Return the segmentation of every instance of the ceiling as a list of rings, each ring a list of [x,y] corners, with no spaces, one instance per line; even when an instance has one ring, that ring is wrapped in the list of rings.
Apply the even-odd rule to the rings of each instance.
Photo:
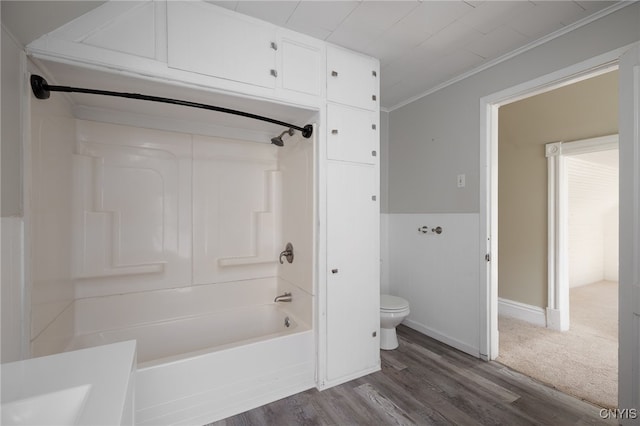
[[[365,1],[209,1],[217,5],[248,15],[379,58],[381,62],[381,107],[391,110],[459,76],[492,62],[504,55],[614,5],[618,1],[592,1],[588,0],[560,1]],[[10,1],[2,0],[2,22],[17,39],[24,45],[100,5],[103,1]]]

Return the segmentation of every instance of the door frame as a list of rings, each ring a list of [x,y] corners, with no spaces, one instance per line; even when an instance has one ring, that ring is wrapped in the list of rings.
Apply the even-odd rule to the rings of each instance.
[[[546,310],[546,326],[551,329],[562,331],[570,330],[570,322],[569,277],[568,260],[568,187],[566,161],[566,157],[587,153],[618,149],[618,133],[601,137],[565,142],[554,142],[545,144],[545,155],[547,159],[547,177],[548,245],[547,249],[548,263],[548,304]]]
[[[506,89],[485,96],[480,99],[480,195],[479,234],[480,248],[479,265],[480,273],[479,340],[480,358],[487,360],[495,360],[499,354],[498,315],[498,180],[498,111],[501,106],[609,72],[618,66],[618,60],[632,45],[628,45],[603,54]]]

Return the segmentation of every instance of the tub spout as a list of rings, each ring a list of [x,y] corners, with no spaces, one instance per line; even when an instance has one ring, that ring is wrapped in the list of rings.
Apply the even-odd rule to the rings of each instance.
[[[276,297],[275,296],[274,302],[292,302],[292,294],[289,292],[285,292],[285,293]]]

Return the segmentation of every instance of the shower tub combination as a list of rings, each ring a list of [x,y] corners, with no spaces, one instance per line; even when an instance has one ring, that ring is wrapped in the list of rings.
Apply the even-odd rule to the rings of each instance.
[[[135,389],[136,424],[206,424],[316,386],[316,346],[312,317],[314,306],[315,153],[317,131],[307,139],[301,130],[286,136],[279,124],[255,128],[233,127],[224,119],[219,126],[209,126],[210,112],[199,109],[185,111],[171,104],[135,104],[126,99],[101,97],[77,98],[73,106],[60,95],[31,103],[29,160],[32,173],[32,237],[28,244],[32,247],[32,355],[39,356],[126,340],[137,339],[137,366]],[[161,83],[44,62],[51,74],[101,82],[101,89],[116,86],[162,95],[172,94],[177,89]],[[316,122],[318,112],[262,102],[259,106]],[[279,264],[278,255],[290,241],[295,248],[295,262]],[[197,89],[180,89],[181,97],[198,100],[204,97]],[[292,292],[292,302],[274,302],[275,296]],[[42,72],[36,65],[29,65],[34,75]],[[247,108],[258,101],[245,101]],[[215,96],[206,96],[214,104]]]
[[[250,306],[246,306],[246,295],[239,301],[238,283],[223,290],[224,285],[191,287],[187,290],[179,289],[77,300],[74,307],[77,333],[66,350],[73,350],[126,340],[137,340],[137,368],[135,388],[136,424],[202,424],[220,419],[315,386],[315,373],[313,333],[308,323],[304,322],[305,313],[296,313],[296,297],[304,301],[306,295],[294,292],[293,303],[274,303],[275,280],[262,279],[245,282],[246,290],[254,290]],[[227,294],[220,299],[221,291]],[[219,300],[211,304],[212,298]]]

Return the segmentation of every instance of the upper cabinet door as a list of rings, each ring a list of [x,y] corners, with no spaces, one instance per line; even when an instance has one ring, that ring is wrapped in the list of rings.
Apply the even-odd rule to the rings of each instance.
[[[280,77],[283,90],[296,92],[309,95],[317,96],[321,96],[321,77],[322,69],[321,54],[322,48],[321,43],[316,41],[312,43],[294,38],[291,32],[287,32],[288,36],[281,36],[278,48],[281,50],[281,64],[280,69],[281,73]]]
[[[370,110],[378,110],[379,64],[375,59],[367,57],[333,46],[327,46],[327,99],[333,102],[340,103]]]
[[[378,125],[378,113],[370,111],[332,104],[328,104],[327,109],[327,155],[328,159],[371,164],[376,164],[379,146]]]
[[[224,9],[202,2],[172,2],[167,2],[168,42],[168,63],[170,67],[226,79],[248,83],[263,87],[274,88],[276,84],[277,73],[276,68],[276,27],[268,23],[228,11]]]

